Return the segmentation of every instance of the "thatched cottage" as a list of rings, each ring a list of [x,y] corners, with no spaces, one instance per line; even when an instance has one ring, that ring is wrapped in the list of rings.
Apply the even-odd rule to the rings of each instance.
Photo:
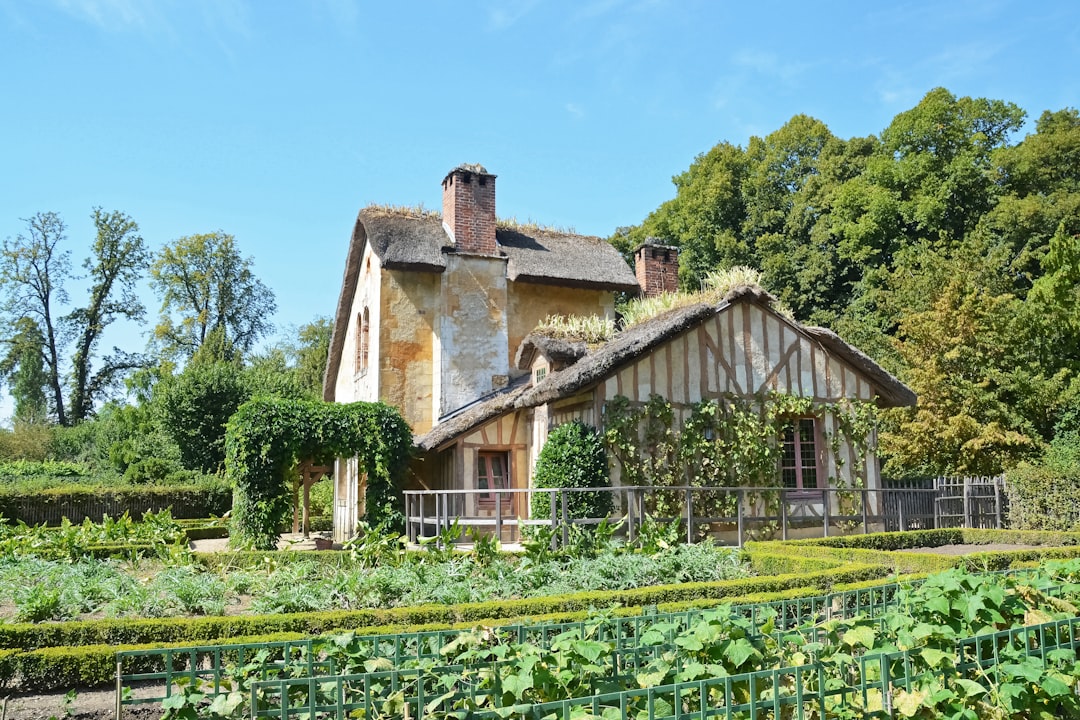
[[[877,364],[828,330],[804,327],[775,311],[771,297],[756,287],[736,288],[717,304],[697,304],[673,310],[620,333],[596,348],[533,333],[539,322],[551,314],[614,317],[616,293],[656,294],[676,289],[678,249],[649,244],[635,251],[636,271],[603,239],[556,231],[498,224],[495,215],[495,177],[480,166],[462,165],[443,179],[443,214],[371,208],[360,211],[349,247],[332,337],[323,397],[329,401],[380,400],[399,407],[414,431],[419,454],[410,483],[426,489],[529,488],[531,471],[551,428],[575,418],[602,427],[605,404],[619,395],[639,404],[655,393],[669,400],[678,422],[692,403],[730,393],[747,396],[766,391],[789,393],[829,404],[845,398],[875,401],[882,406],[913,405],[914,394]],[[867,488],[878,484],[876,459],[830,467],[832,454],[820,451],[823,428],[795,423],[804,430],[796,445],[795,479],[837,477],[859,465]],[[362,484],[354,460],[342,459],[335,472],[335,537],[340,540],[353,534],[362,504]],[[468,512],[484,514],[482,495]]]

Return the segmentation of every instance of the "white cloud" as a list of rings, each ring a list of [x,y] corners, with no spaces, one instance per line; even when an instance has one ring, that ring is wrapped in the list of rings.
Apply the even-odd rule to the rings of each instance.
[[[339,30],[348,30],[355,27],[359,16],[359,8],[356,0],[311,0],[313,6],[321,13],[325,13]]]
[[[512,26],[531,11],[538,4],[538,0],[500,0],[488,8],[488,26],[490,30],[499,31],[504,30]]]
[[[55,5],[64,12],[76,18],[110,32],[126,31],[130,29],[145,30],[158,20],[158,10],[162,5],[145,0],[54,0]]]
[[[585,116],[585,110],[572,101],[565,104],[565,110],[576,119],[579,119]]]

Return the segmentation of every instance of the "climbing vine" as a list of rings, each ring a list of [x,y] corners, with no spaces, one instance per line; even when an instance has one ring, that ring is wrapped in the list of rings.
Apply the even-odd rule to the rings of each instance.
[[[666,399],[653,393],[645,403],[634,404],[621,395],[605,404],[605,443],[620,468],[622,485],[713,487],[779,487],[780,438],[795,418],[835,418],[835,432],[827,432],[822,422],[822,433],[836,469],[846,465],[844,447],[850,447],[854,464],[848,473],[821,479],[833,487],[847,487],[849,477],[859,485],[876,426],[876,407],[870,402],[844,400],[837,403],[815,403],[812,399],[775,392],[747,398],[730,395],[693,404],[681,428],[676,427],[674,409]],[[730,493],[702,493],[694,497],[703,515],[732,516],[736,497]],[[663,516],[678,516],[684,499],[682,492],[650,493],[653,510]],[[779,493],[759,493],[749,498],[751,503],[761,502],[766,513],[775,514],[779,501]],[[858,494],[840,495],[841,512],[858,500]]]
[[[261,398],[244,403],[230,419],[226,427],[226,473],[235,485],[231,535],[233,543],[261,549],[272,549],[290,510],[290,482],[299,461],[312,457],[320,465],[339,457],[357,457],[360,469],[367,474],[365,506],[369,522],[387,521],[394,526],[403,526],[401,492],[402,477],[413,446],[411,431],[396,409],[380,403],[359,403],[345,404]]]

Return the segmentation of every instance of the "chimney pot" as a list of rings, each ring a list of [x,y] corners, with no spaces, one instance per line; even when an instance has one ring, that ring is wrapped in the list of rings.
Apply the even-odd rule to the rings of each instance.
[[[450,171],[443,181],[443,220],[458,252],[485,255],[497,255],[495,201],[495,175],[489,173],[481,164],[463,164]],[[478,183],[471,183],[474,175]]]
[[[663,294],[676,292],[678,284],[678,264],[679,248],[663,244],[658,239],[650,237],[635,250],[635,268],[637,280],[645,297],[651,297]]]

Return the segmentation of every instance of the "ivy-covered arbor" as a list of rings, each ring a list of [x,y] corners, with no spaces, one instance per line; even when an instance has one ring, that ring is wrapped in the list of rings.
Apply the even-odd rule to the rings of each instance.
[[[402,525],[402,477],[412,449],[412,432],[396,409],[381,403],[358,402],[348,404],[262,398],[247,402],[231,417],[226,427],[226,474],[235,484],[231,537],[232,544],[260,549],[274,549],[281,528],[288,518],[290,507],[291,478],[299,461],[310,458],[321,465],[339,457],[356,457],[367,476],[366,503],[368,519],[376,522],[385,520],[394,526]]]

